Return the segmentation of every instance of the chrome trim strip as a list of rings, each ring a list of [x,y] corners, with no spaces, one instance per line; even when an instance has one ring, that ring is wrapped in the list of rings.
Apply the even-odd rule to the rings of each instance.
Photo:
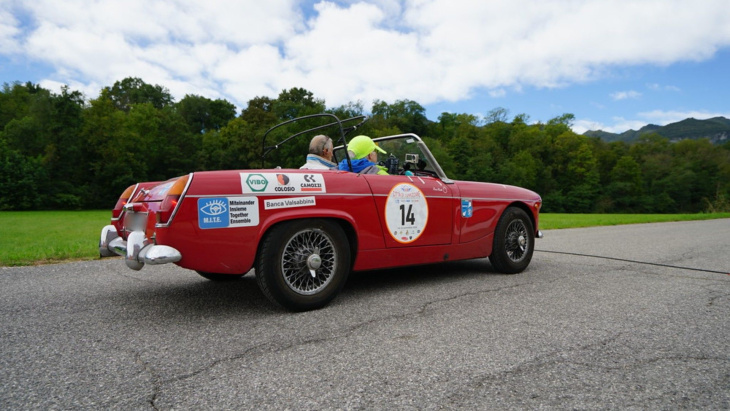
[[[350,193],[293,193],[289,192],[289,193],[242,193],[207,195],[191,195],[185,196],[191,198],[205,198],[228,197],[255,196],[257,197],[262,196],[284,196],[289,197],[306,195],[307,196],[339,196],[360,197],[373,196],[369,193],[362,194]]]
[[[206,195],[191,195],[185,196],[191,198],[207,198],[243,196],[254,196],[258,197],[263,196],[269,196],[290,197],[298,195],[302,193],[264,193],[260,194],[256,193],[247,193],[243,194],[239,193],[227,193],[229,194]],[[317,196],[331,196],[354,197],[387,197],[387,194],[375,194],[367,193],[363,194],[347,193],[309,193],[306,195]],[[470,197],[472,200],[489,201],[527,202],[528,203],[533,200],[528,200],[516,198],[494,198]],[[434,196],[426,195],[427,198],[460,198],[462,197],[446,196]]]

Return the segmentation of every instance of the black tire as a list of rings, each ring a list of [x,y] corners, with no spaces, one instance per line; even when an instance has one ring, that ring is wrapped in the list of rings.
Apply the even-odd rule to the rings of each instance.
[[[256,267],[256,277],[263,294],[272,301],[291,311],[303,311],[321,308],[333,300],[346,282],[350,266],[350,250],[348,240],[343,230],[337,223],[322,219],[308,219],[282,223],[271,229],[265,236],[260,246]]]
[[[199,275],[209,280],[217,282],[229,282],[238,280],[246,274],[230,274],[212,273],[200,271],[196,271]]]
[[[531,220],[527,214],[523,209],[516,207],[508,207],[503,213],[499,220],[495,230],[492,251],[489,259],[495,271],[506,274],[514,274],[522,272],[529,265],[534,250],[535,232]]]

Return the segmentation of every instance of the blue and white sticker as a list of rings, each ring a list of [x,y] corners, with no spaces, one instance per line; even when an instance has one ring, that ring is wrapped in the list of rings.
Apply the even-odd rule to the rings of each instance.
[[[462,217],[467,218],[469,218],[473,216],[473,209],[472,200],[470,199],[462,199],[461,202],[461,213]]]
[[[198,215],[199,227],[202,229],[225,228],[256,226],[259,224],[259,218],[258,197],[217,197],[213,198],[198,198]]]

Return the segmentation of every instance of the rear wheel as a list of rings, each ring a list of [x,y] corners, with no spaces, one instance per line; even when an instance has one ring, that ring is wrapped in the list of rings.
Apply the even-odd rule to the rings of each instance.
[[[349,273],[350,261],[350,251],[347,238],[341,227],[334,222],[322,219],[310,219],[282,223],[271,229],[263,239],[259,252],[256,268],[256,279],[263,293],[272,301],[292,311],[303,311],[323,307],[331,301],[343,287]]]
[[[489,259],[495,271],[507,274],[515,274],[523,271],[530,263],[534,248],[535,233],[531,220],[525,211],[517,207],[508,207],[501,216],[496,227],[492,251]]]
[[[217,282],[228,282],[237,280],[241,278],[245,274],[229,274],[213,273],[200,271],[196,271],[199,275],[209,280]]]

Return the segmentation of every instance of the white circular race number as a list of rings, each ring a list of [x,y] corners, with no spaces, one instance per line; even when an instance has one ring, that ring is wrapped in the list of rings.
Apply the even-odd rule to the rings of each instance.
[[[395,241],[405,244],[410,243],[418,239],[424,231],[428,221],[428,204],[426,198],[421,190],[412,184],[406,183],[400,183],[393,187],[388,196],[385,207],[386,222],[389,233]]]

